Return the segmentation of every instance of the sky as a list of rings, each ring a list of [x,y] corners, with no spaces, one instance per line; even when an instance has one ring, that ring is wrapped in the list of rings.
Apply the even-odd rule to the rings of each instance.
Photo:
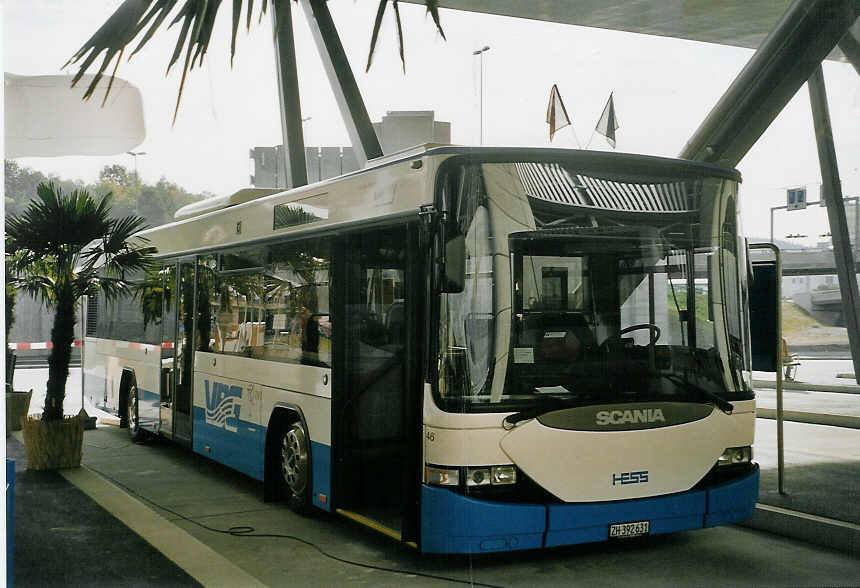
[[[674,157],[678,153],[754,51],[690,41],[440,9],[446,40],[442,40],[422,6],[401,4],[406,46],[406,72],[399,62],[392,11],[389,7],[370,73],[364,72],[377,1],[331,0],[329,6],[372,120],[392,110],[434,110],[437,120],[450,121],[453,144],[479,144],[479,60],[471,52],[489,44],[483,59],[484,145],[612,149],[602,137],[591,134],[611,91],[618,119],[617,151]],[[138,86],[143,94],[147,139],[134,150],[147,152],[136,161],[142,179],[151,183],[164,176],[193,192],[230,193],[248,185],[250,171],[249,148],[281,143],[272,31],[268,17],[256,22],[249,33],[239,31],[235,64],[230,68],[228,2],[203,66],[189,74],[176,124],[172,124],[180,70],[164,74],[178,30],[162,30],[136,57],[121,64],[118,75]],[[768,236],[771,207],[785,205],[785,188],[807,185],[810,200],[817,200],[821,181],[807,92],[805,85],[740,164],[743,220],[747,235]],[[74,73],[74,68],[60,68],[120,3],[116,0],[5,0],[2,11],[2,52],[5,72],[26,75]],[[348,138],[301,9],[293,3],[302,113],[307,145],[348,145]],[[824,68],[844,195],[860,195],[860,77],[848,63],[825,62]],[[118,163],[134,168],[131,155],[107,157],[20,158],[20,164],[67,178],[94,181],[103,165]],[[813,206],[808,211],[775,214],[775,237],[804,232],[810,245],[827,229],[824,212]],[[545,116],[551,85],[557,84],[574,126],[560,130],[550,144]]]

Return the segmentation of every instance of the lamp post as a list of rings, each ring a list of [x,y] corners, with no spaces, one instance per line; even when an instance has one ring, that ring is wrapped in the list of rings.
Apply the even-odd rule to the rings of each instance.
[[[139,183],[139,178],[137,166],[137,157],[148,154],[142,151],[140,152],[129,151],[125,154],[132,155],[134,162],[134,170],[135,180],[138,185]],[[139,188],[135,196],[135,214],[139,216],[140,215],[139,202],[140,191]]]
[[[480,79],[479,84],[480,91],[479,92],[479,143],[483,145],[483,56],[485,52],[490,50],[489,46],[485,45],[485,46],[473,52],[473,56],[475,55],[479,56],[480,62],[479,75]]]
[[[132,156],[134,160],[134,171],[136,179],[138,177],[137,162],[137,157],[140,156],[145,155],[148,153],[143,151],[139,152],[128,151],[127,154]]]

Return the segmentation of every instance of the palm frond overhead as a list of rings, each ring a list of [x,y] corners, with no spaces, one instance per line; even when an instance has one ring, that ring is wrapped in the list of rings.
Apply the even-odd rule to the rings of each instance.
[[[372,64],[372,60],[379,34],[382,24],[385,11],[389,0],[379,0],[379,3],[374,23],[367,62],[366,71],[369,71]],[[399,0],[390,0],[394,10],[399,52],[404,73],[405,73],[405,62],[404,41],[402,25],[399,8]],[[431,15],[438,32],[444,40],[446,38],[442,28],[439,13],[438,0],[424,0],[427,11],[427,13]]]
[[[71,83],[75,86],[103,53],[103,58],[84,95],[84,99],[90,99],[109,66],[115,61],[104,96],[106,101],[126,47],[143,33],[130,55],[129,59],[140,51],[163,25],[172,11],[181,4],[175,16],[165,28],[180,24],[177,40],[167,67],[167,73],[184,54],[183,66],[173,119],[176,120],[187,75],[196,65],[200,66],[207,51],[222,0],[124,0],[118,8],[62,67],[77,63],[78,69]],[[233,0],[230,59],[232,65],[236,50],[236,38],[244,7],[246,28],[250,29],[255,0]],[[388,0],[380,0],[373,28],[366,69],[369,70]],[[394,9],[400,58],[405,72],[404,42],[398,0],[391,0]],[[440,22],[438,0],[424,0],[428,12],[443,40],[445,35]],[[290,0],[260,0],[259,9],[260,20],[265,15],[270,2],[285,2]]]

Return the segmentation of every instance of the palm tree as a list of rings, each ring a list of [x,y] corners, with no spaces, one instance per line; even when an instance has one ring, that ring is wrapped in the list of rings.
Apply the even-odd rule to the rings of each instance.
[[[116,59],[110,78],[111,84],[127,46],[145,30],[141,39],[129,55],[129,59],[146,45],[177,5],[181,4],[181,8],[169,23],[168,28],[181,22],[179,34],[167,68],[168,72],[185,51],[182,75],[174,115],[175,120],[181,98],[186,76],[196,63],[200,66],[208,49],[217,15],[222,4],[221,0],[125,0],[82,47],[75,53],[63,67],[80,62],[79,69],[72,82],[73,87],[104,51],[104,56],[93,79],[84,95],[84,100],[91,96],[110,64]],[[390,1],[394,11],[400,57],[405,71],[404,43],[398,0],[379,0],[377,12],[372,33],[366,69],[370,69],[373,55],[386,8]],[[247,29],[251,26],[254,0],[233,0],[231,50],[231,63],[235,54],[237,32],[244,13]],[[424,0],[425,5],[440,35],[445,38],[440,22],[438,0]],[[291,0],[260,0],[260,20],[266,12],[268,5]],[[104,97],[105,102],[111,87],[110,82]]]
[[[51,335],[52,348],[49,358],[49,377],[42,421],[62,420],[65,388],[74,337],[77,303],[79,297],[101,292],[108,301],[129,290],[131,285],[125,278],[125,273],[146,269],[155,248],[145,246],[145,239],[133,235],[144,227],[144,218],[133,216],[116,219],[110,217],[110,193],[97,200],[85,190],[76,190],[66,195],[53,182],[38,184],[37,195],[20,215],[6,220],[7,254],[6,263],[10,265],[15,286],[42,300],[48,308],[55,311]]]

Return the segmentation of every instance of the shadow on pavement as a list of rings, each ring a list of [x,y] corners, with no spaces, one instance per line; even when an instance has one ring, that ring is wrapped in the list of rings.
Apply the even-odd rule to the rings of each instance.
[[[777,469],[761,470],[759,502],[764,504],[852,523],[860,526],[860,462],[852,461],[797,465],[786,467],[784,479],[786,494],[781,496],[778,491]]]

